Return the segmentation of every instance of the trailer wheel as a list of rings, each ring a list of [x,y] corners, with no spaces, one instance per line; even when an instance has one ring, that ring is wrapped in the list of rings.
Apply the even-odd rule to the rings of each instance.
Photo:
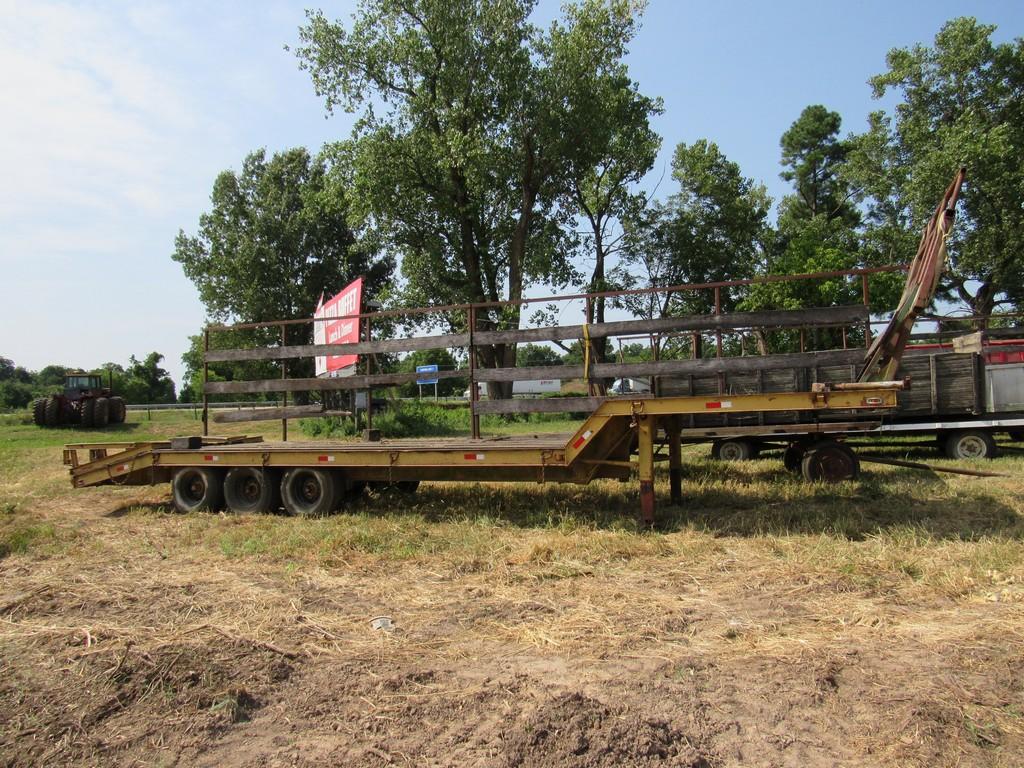
[[[101,397],[95,399],[95,403],[93,415],[93,426],[101,429],[106,427],[109,421],[109,399]]]
[[[172,490],[174,506],[181,514],[201,510],[215,512],[223,509],[223,485],[220,472],[206,468],[185,467],[177,471],[172,479]]]
[[[82,400],[79,404],[79,423],[84,428],[90,428],[94,426],[95,399]]]
[[[847,446],[837,442],[827,441],[811,447],[801,461],[801,471],[804,479],[810,482],[836,482],[855,479],[859,476],[860,468],[859,461],[853,451]]]
[[[265,513],[274,511],[281,506],[279,479],[273,471],[254,467],[237,467],[228,471],[224,481],[224,498],[226,507],[233,512],[244,513]]]
[[[327,470],[308,468],[295,468],[286,472],[281,484],[281,495],[285,509],[292,514],[313,517],[325,516],[336,509],[338,500],[338,483],[333,473]]]
[[[945,451],[948,458],[961,460],[966,459],[992,458],[996,455],[997,449],[995,441],[990,433],[978,430],[966,430],[951,433],[948,437],[945,444]]]
[[[808,450],[808,446],[804,443],[797,442],[789,445],[786,449],[783,456],[784,467],[789,471],[796,474],[800,474],[802,470],[802,462]]]
[[[109,399],[109,423],[114,424],[119,424],[124,422],[126,418],[126,405],[123,397],[116,396]]]
[[[736,461],[749,460],[757,457],[758,453],[758,448],[752,441],[741,439],[727,439],[714,442],[712,448],[712,457],[718,460],[729,461]]]
[[[47,399],[44,411],[44,421],[46,426],[50,427],[57,426],[61,420],[61,404],[59,398],[55,396],[52,396]]]
[[[47,398],[38,398],[33,403],[33,421],[35,425],[41,427],[46,426],[46,412]]]

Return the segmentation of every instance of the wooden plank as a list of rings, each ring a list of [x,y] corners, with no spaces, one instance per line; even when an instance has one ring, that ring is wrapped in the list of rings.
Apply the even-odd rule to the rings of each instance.
[[[473,407],[476,414],[544,413],[575,412],[591,412],[607,399],[602,397],[570,397],[562,398],[552,397],[550,398],[520,398],[505,400],[487,400],[477,401]]]
[[[588,330],[591,338],[676,331],[725,331],[742,328],[779,328],[845,325],[864,322],[868,317],[867,309],[861,304],[849,306],[795,310],[777,310],[673,317],[609,322],[590,325]],[[488,344],[583,339],[583,325],[575,325],[496,331],[475,331],[474,344]]]
[[[352,343],[317,345],[297,345],[240,349],[212,349],[205,353],[205,362],[220,362],[254,360],[276,360],[333,355],[390,353],[442,348],[463,347],[469,344],[469,334],[449,334],[434,336]]]
[[[320,405],[310,405],[306,406],[300,406],[269,408],[251,408],[219,413],[214,416],[213,421],[217,423],[231,423],[255,421],[264,421],[295,418],[302,418],[323,415],[324,411]]]
[[[468,378],[468,370],[461,369],[452,371],[439,371],[428,374],[418,373],[377,374],[370,376],[357,376],[330,378],[275,379],[265,380],[219,382],[210,382],[204,385],[204,394],[232,394],[274,392],[327,391],[362,389],[413,382],[426,377],[442,379],[453,378]]]
[[[930,376],[929,389],[931,413],[934,414],[938,412],[938,377],[936,367],[936,355],[932,353],[929,357],[929,372]]]
[[[710,374],[747,372],[804,367],[812,365],[849,364],[863,359],[863,350],[853,349],[773,355],[652,361],[637,363],[604,363],[591,365],[591,375],[595,378],[631,378],[649,376],[670,376],[692,374]],[[538,366],[517,368],[476,369],[477,381],[516,381],[546,379],[569,379],[582,378],[584,371],[583,365],[566,365],[562,366]]]

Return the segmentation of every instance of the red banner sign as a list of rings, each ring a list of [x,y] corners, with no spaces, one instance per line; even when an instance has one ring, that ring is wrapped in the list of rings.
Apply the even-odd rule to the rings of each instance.
[[[314,318],[338,318],[319,321],[314,323],[314,344],[332,344],[355,343],[359,341],[360,318],[346,316],[359,314],[361,310],[363,278],[358,278],[333,297],[325,302],[321,301],[314,314]],[[358,355],[324,356],[316,356],[316,376],[344,376],[353,374]]]

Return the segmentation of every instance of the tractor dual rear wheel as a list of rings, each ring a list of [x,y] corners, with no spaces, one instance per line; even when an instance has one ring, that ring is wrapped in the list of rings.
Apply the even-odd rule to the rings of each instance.
[[[106,427],[109,422],[109,399],[104,397],[95,398],[95,403],[93,415],[93,426],[101,429]]]
[[[62,419],[61,408],[61,403],[59,397],[52,396],[47,399],[44,411],[44,421],[46,426],[51,427],[56,426],[61,423]]]
[[[46,426],[46,409],[48,398],[38,398],[33,403],[32,411],[33,413],[33,421],[36,426],[42,427]]]
[[[109,399],[109,423],[114,424],[124,423],[126,416],[126,405],[123,397],[115,396]]]
[[[79,402],[79,422],[81,427],[86,428],[94,427],[95,399],[86,399]]]

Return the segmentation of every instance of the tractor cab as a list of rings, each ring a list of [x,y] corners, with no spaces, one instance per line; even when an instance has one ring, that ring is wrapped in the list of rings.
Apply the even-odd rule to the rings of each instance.
[[[81,373],[71,373],[66,375],[65,379],[64,390],[65,396],[71,399],[78,399],[81,395],[90,394],[97,394],[103,387],[102,377],[97,375],[92,375]]]

